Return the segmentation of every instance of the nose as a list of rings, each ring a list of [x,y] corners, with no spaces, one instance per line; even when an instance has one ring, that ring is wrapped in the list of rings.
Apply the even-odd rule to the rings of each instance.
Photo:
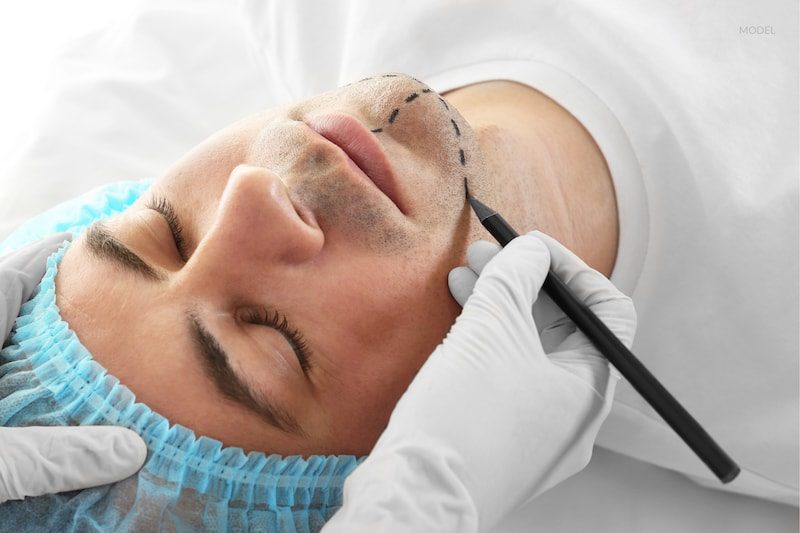
[[[194,255],[197,262],[215,263],[213,270],[246,276],[252,268],[267,269],[272,265],[284,267],[309,261],[319,253],[324,243],[324,236],[311,211],[293,201],[286,186],[277,175],[265,168],[247,165],[239,165],[232,171],[225,187],[209,230],[199,244]]]

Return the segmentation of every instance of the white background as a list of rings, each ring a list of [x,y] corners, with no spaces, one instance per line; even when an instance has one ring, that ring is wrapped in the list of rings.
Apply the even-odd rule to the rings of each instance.
[[[0,99],[0,169],[28,139],[37,113],[37,103],[42,101],[46,93],[49,67],[64,45],[73,39],[104,26],[111,18],[124,12],[124,4],[98,0],[71,0],[64,2],[49,0],[26,0],[0,3]]]

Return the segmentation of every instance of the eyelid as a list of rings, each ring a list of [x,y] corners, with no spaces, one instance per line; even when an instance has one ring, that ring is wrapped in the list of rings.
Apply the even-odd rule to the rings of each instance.
[[[252,308],[245,311],[242,315],[242,320],[249,323],[266,326],[276,330],[282,334],[290,344],[304,374],[308,375],[311,367],[311,358],[308,343],[298,329],[291,326],[286,317],[276,310],[272,310],[271,314],[266,308]]]
[[[169,227],[177,250],[184,263],[188,262],[189,256],[186,249],[187,248],[182,224],[180,222],[173,206],[165,197],[154,195],[145,206],[159,213],[166,221]]]

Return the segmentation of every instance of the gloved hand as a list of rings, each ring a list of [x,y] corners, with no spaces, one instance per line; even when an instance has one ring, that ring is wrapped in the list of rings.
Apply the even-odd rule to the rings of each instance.
[[[147,451],[144,442],[138,434],[126,428],[110,426],[71,426],[67,427],[0,427],[0,504],[5,501],[97,486],[121,480],[137,472],[144,462]]]
[[[385,430],[370,455],[345,482],[343,507],[323,529],[324,533],[363,531],[484,531],[492,528],[509,512],[587,466],[599,427],[609,412],[619,374],[552,301],[531,308],[545,294],[539,294],[549,266],[629,348],[633,341],[637,318],[631,299],[555,240],[536,230],[511,241],[505,248],[479,241],[468,248],[469,269],[460,267],[450,272],[449,285],[460,304],[471,291],[463,310],[443,342],[433,352],[398,403]]]
[[[62,243],[66,240],[71,240],[71,233],[65,232],[51,235],[46,238],[0,256],[0,337],[4,340],[8,337],[22,304],[28,300],[40,282],[46,270],[46,262],[48,257],[57,251]]]
[[[0,427],[0,503],[7,500],[90,487],[121,480],[135,473],[142,465],[146,457],[146,447],[143,440],[134,432],[125,428],[106,426],[89,426],[85,427]],[[59,233],[0,257],[0,331],[3,341],[7,337],[23,303],[27,301],[45,273],[47,258],[59,248],[63,241],[71,239],[71,233]]]

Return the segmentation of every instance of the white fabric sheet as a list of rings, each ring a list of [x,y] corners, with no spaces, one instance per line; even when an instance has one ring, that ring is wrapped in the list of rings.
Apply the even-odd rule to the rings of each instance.
[[[227,1],[167,1],[135,1],[112,27],[86,34],[57,57],[42,109],[33,123],[33,136],[16,157],[0,162],[0,239],[23,220],[54,204],[103,183],[156,175],[207,135],[249,113],[331,88],[377,71],[400,70],[419,77],[435,74],[435,69],[421,72],[401,67],[387,51],[368,62],[351,64],[348,69],[322,53],[323,69],[292,77],[268,76],[262,55],[254,55],[235,5]],[[587,469],[509,518],[499,531],[775,531],[797,531],[797,508],[703,488],[679,475],[599,448]],[[297,28],[327,20],[330,26],[342,25],[348,20],[335,5],[316,19],[301,11],[286,19],[274,3],[260,3],[259,12],[246,11],[251,23],[270,21],[290,38],[300,40]],[[670,458],[669,434],[654,433],[645,425],[631,435],[629,425],[608,428],[622,436],[665,440],[664,457]],[[738,446],[736,436],[756,429],[717,427],[712,420],[712,432],[735,453],[747,450]],[[767,7],[762,17],[756,9],[738,14],[745,22],[774,17],[776,26],[792,33],[797,26]],[[691,395],[687,404],[700,417],[718,401],[712,392]],[[762,161],[782,181],[795,150],[789,146],[783,158]],[[747,130],[752,115],[713,125],[719,129]],[[699,14],[692,3],[671,3],[685,20],[695,20]],[[755,416],[766,447],[770,440],[770,416]],[[674,384],[702,389],[679,375]],[[615,16],[614,8],[596,7],[605,18]],[[745,202],[751,192],[743,181],[739,196]],[[430,35],[405,31],[407,36],[423,41]],[[662,365],[646,360],[657,375],[663,375]],[[708,25],[705,39],[712,44],[717,36]],[[282,42],[288,69],[293,52]],[[282,34],[277,31],[261,34],[274,41]],[[0,128],[13,132],[16,124],[4,122]],[[725,23],[739,25],[736,16],[728,15]],[[636,406],[636,398],[623,393],[622,397]],[[769,52],[769,45],[755,42],[754,46]],[[725,144],[724,135],[708,140]],[[664,458],[663,465],[673,468],[676,463]],[[708,61],[721,60],[722,49]],[[777,469],[791,470],[792,466],[776,464]],[[764,148],[754,139],[754,152]]]

